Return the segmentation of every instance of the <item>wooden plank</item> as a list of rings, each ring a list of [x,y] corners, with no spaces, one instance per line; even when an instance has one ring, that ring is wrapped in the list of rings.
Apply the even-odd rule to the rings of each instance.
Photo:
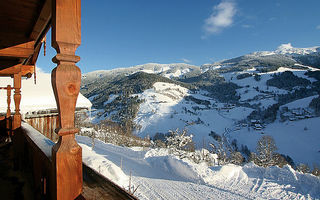
[[[23,58],[27,58],[31,56],[34,52],[34,41],[30,41],[30,42],[23,43],[21,44],[6,48],[0,49],[0,56],[7,57]]]
[[[6,48],[9,47],[23,43],[31,41],[31,40],[24,35],[20,30],[20,32],[6,31],[2,31],[1,29],[0,34],[0,49]]]
[[[18,0],[10,0],[8,1],[0,1],[0,5],[2,12],[0,12],[0,16],[6,18],[16,17],[17,18],[25,18],[30,19],[33,14],[33,13],[37,11],[38,7],[41,2],[42,1],[34,0],[22,0],[24,1]]]

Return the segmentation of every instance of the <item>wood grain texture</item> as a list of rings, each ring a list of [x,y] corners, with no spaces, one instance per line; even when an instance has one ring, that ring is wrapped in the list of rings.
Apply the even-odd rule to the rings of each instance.
[[[33,65],[24,65],[18,64],[4,69],[0,69],[0,77],[5,77],[20,73],[22,77],[24,77],[28,76],[28,77],[33,74],[35,70],[35,66]]]
[[[57,55],[53,58],[53,62],[57,63],[57,67],[52,70],[51,77],[52,85],[56,101],[59,114],[59,124],[56,131],[59,136],[59,139],[52,149],[52,157],[54,173],[54,199],[63,200],[69,200],[74,199],[81,194],[83,181],[82,174],[82,149],[76,142],[74,134],[80,131],[74,125],[75,108],[78,95],[80,90],[81,78],[81,70],[74,64],[79,61],[79,57],[74,54],[81,42],[80,17],[80,0],[52,0],[52,46],[57,50]]]
[[[53,0],[52,25],[52,46],[56,49],[58,53],[70,55],[74,55],[75,50],[81,43],[81,0],[70,0],[66,1],[60,0]],[[69,48],[63,48],[66,44]]]
[[[11,88],[12,90],[11,85],[7,85],[7,89],[6,87],[7,93],[7,107],[8,105],[7,110],[6,116],[8,119],[11,115],[11,111],[10,107],[11,103]]]
[[[29,41],[31,42],[28,42],[13,46],[1,49],[0,50],[0,56],[10,57],[23,58],[27,58],[31,56],[34,52],[34,46],[35,42],[33,41]]]

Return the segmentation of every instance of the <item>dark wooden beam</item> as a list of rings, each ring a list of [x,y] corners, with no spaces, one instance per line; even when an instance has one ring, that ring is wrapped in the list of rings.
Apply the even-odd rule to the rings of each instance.
[[[1,49],[0,50],[0,57],[6,57],[23,58],[27,58],[31,56],[34,52],[34,46],[35,42],[33,41],[29,41],[31,42],[28,42],[17,45],[14,46]]]

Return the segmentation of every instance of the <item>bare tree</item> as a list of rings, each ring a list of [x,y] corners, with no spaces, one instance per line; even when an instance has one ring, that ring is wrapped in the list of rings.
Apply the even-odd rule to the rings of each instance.
[[[274,159],[273,159],[275,152],[277,149],[274,139],[270,136],[265,135],[267,136],[262,136],[258,142],[257,141],[257,145],[256,149],[258,154],[256,158],[258,163],[257,164],[265,167],[275,165]]]

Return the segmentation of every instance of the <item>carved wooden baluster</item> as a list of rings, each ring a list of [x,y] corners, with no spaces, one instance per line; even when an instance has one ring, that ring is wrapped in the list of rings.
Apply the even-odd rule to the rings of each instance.
[[[10,110],[11,100],[11,86],[9,85],[7,85],[7,103],[8,107],[7,108],[6,119],[6,123],[7,133],[9,137],[11,132],[10,129],[11,129],[10,124],[11,108]]]
[[[53,62],[57,63],[57,67],[53,69],[51,76],[52,80],[52,85],[56,100],[59,113],[59,124],[56,131],[59,136],[59,140],[52,149],[52,156],[54,172],[54,177],[55,181],[54,186],[56,190],[54,199],[74,199],[82,192],[82,150],[75,140],[75,135],[79,130],[74,127],[74,116],[77,98],[80,90],[81,72],[79,68],[74,64],[80,60],[80,57],[76,56],[75,52],[81,41],[81,28],[80,23],[81,15],[80,0],[53,0],[52,25],[52,46],[57,50],[57,55],[53,58]]]
[[[14,74],[14,94],[15,112],[13,122],[13,131],[21,126],[21,116],[20,111],[21,93],[21,73],[17,73],[19,74]]]
[[[7,85],[7,106],[8,104],[7,110],[6,117],[9,118],[11,114],[10,103],[11,105],[11,86],[9,85]]]

